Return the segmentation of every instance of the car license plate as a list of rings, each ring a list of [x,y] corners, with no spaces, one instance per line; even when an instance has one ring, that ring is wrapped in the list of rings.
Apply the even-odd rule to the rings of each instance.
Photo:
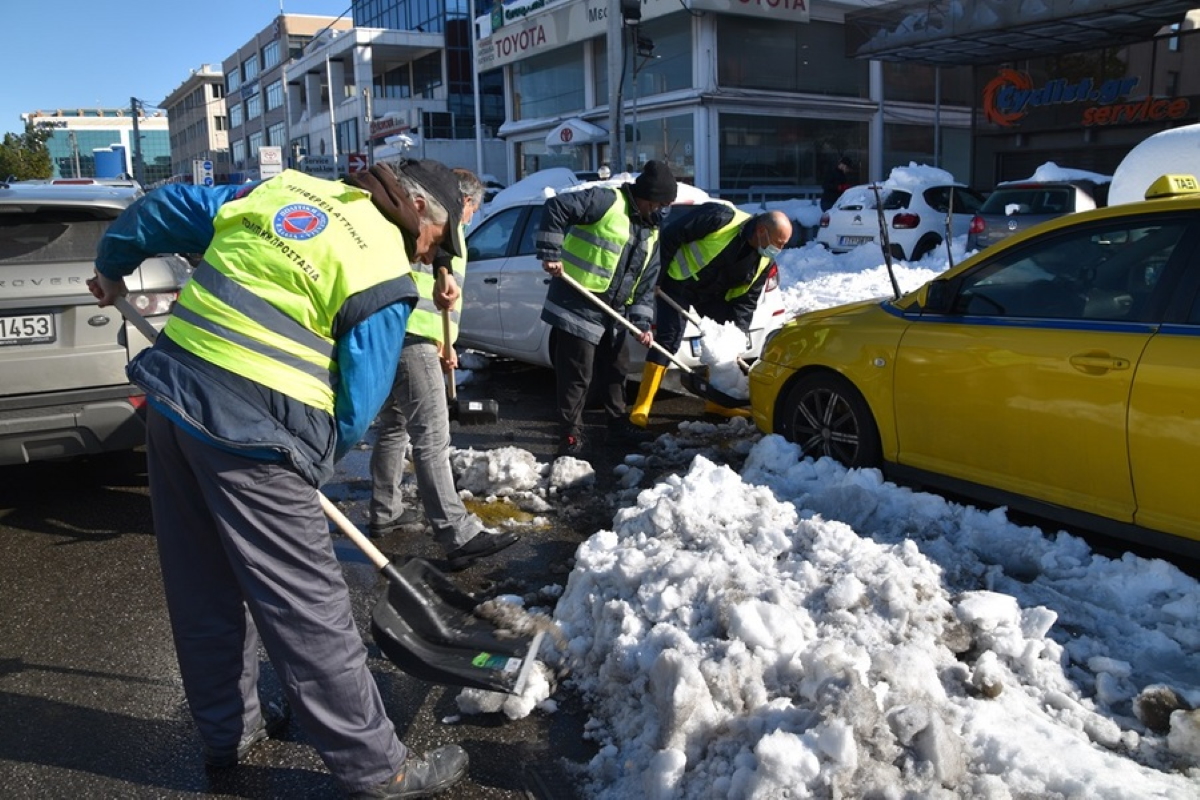
[[[702,348],[699,336],[688,340],[690,347],[692,358],[700,358]]]
[[[50,314],[31,314],[16,316],[0,316],[0,346],[50,343],[56,340],[55,318]]]
[[[857,246],[863,244],[874,242],[874,236],[844,236],[839,236],[839,246]]]

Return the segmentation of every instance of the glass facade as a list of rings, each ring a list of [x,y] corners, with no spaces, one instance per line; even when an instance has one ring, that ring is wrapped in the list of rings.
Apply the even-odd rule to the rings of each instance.
[[[843,155],[849,155],[859,166],[861,176],[866,174],[865,158],[868,148],[868,127],[866,123],[841,120],[822,120],[762,115],[723,113],[719,115],[719,185],[722,196],[738,201],[747,196],[751,187],[770,186],[788,187],[820,185],[823,177]]]
[[[452,124],[443,127],[450,138],[475,138],[475,112],[474,67],[471,56],[469,4],[466,0],[356,0],[352,5],[355,26],[439,33],[445,37],[445,72],[443,76],[443,53],[432,54],[413,63],[410,70],[404,65],[375,80],[374,91],[381,97],[433,97],[435,90],[445,85],[448,109]],[[504,121],[503,78],[499,70],[480,76],[480,115],[484,128],[495,132]]]
[[[622,96],[625,100],[673,91],[686,89],[693,86],[690,18],[685,15],[674,15],[649,21],[639,26],[639,33],[644,51],[650,49],[651,57],[637,56],[637,42],[630,41],[626,48],[627,56],[622,87]],[[592,41],[596,103],[605,105],[608,101],[607,38],[601,37]],[[631,28],[625,31],[633,38]],[[636,90],[633,84],[636,72]]]
[[[868,65],[866,61],[847,58],[845,54],[844,26],[826,22],[786,23],[750,17],[722,16],[717,27],[718,57],[718,83],[725,87],[869,98]]]
[[[549,118],[575,112],[585,107],[585,94],[583,45],[575,44],[535,55],[513,64],[513,113],[516,120],[526,119]]]
[[[53,169],[52,178],[96,177],[96,159],[93,151],[124,146],[132,163],[134,151],[132,144],[124,145],[124,141],[132,141],[131,121],[126,118],[124,125],[120,128],[94,130],[78,129],[55,129],[46,143]],[[168,178],[171,174],[170,135],[168,130],[149,130],[139,127],[143,166],[143,180],[146,185]]]

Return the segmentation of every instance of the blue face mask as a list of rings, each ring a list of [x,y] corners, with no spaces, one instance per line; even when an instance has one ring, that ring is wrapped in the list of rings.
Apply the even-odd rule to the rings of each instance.
[[[759,247],[758,251],[763,257],[774,260],[779,256],[783,249],[773,245],[766,245],[768,246]]]

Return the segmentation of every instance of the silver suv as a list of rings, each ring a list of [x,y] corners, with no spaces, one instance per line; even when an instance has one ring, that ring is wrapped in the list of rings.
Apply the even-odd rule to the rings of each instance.
[[[111,181],[67,182],[0,182],[0,466],[135,448],[144,442],[144,427],[139,412],[145,397],[127,379],[125,369],[130,359],[150,343],[112,308],[99,309],[87,288],[98,242],[108,225],[143,192],[136,183]],[[146,260],[126,281],[132,303],[161,327],[190,271],[189,262],[177,255],[165,255]]]

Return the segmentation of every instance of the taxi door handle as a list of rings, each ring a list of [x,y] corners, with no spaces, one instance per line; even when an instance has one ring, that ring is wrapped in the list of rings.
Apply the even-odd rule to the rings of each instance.
[[[1071,365],[1082,371],[1091,372],[1129,369],[1131,361],[1122,358],[1098,354],[1080,354],[1069,357]]]

